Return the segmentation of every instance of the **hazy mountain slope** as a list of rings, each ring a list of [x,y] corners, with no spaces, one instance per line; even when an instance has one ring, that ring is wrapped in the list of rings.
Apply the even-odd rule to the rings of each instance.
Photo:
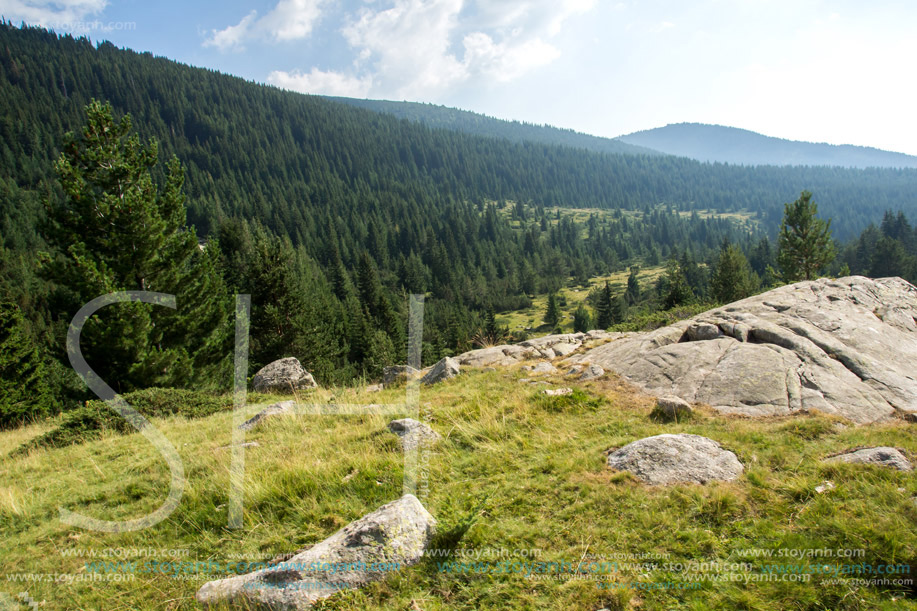
[[[619,140],[626,143],[651,148],[669,154],[687,157],[701,161],[712,161],[749,165],[786,165],[837,166],[857,168],[877,167],[898,168],[917,168],[917,157],[873,148],[849,145],[836,145],[788,140],[766,136],[747,130],[725,126],[690,123],[681,123],[621,136]]]
[[[683,210],[751,211],[766,227],[777,227],[786,201],[793,201],[805,189],[813,191],[838,238],[852,237],[891,208],[912,215],[917,197],[917,174],[914,170],[775,167],[748,168],[707,164],[668,155],[614,155],[529,141],[517,142],[441,129],[314,96],[293,93],[103,43],[98,45],[32,28],[22,29],[0,25],[0,167],[0,180],[8,189],[31,193],[31,213],[0,196],[0,221],[10,234],[22,235],[32,227],[30,216],[40,215],[39,197],[54,181],[52,167],[65,132],[81,126],[84,106],[92,97],[110,101],[117,113],[130,112],[141,136],[158,138],[164,159],[175,153],[187,169],[190,220],[204,236],[220,217],[256,219],[319,256],[329,245],[329,223],[346,246],[340,255],[351,265],[369,227],[402,236],[391,243],[406,257],[428,232],[455,233],[457,223],[443,224],[448,214],[460,215],[469,226],[480,223],[480,212],[467,204],[493,200],[523,201],[535,209],[551,206],[640,210],[664,204]],[[474,249],[482,242],[479,234],[469,229],[471,240],[455,241]],[[503,248],[506,242],[492,234],[493,245]]]
[[[470,134],[504,138],[513,142],[526,142],[573,147],[604,153],[627,154],[660,155],[659,151],[623,142],[617,139],[604,138],[547,125],[538,125],[515,121],[507,121],[468,111],[431,104],[382,100],[370,100],[328,96],[331,100],[425,124],[431,127],[448,129]]]

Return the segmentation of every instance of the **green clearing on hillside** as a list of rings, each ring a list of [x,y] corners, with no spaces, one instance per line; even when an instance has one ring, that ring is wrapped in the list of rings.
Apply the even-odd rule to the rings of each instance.
[[[558,215],[562,218],[569,218],[579,225],[585,225],[589,218],[593,216],[600,221],[614,218],[618,211],[601,208],[575,208],[552,206],[544,207],[549,227],[559,225]],[[754,213],[747,211],[737,211],[723,212],[715,210],[702,209],[693,211],[679,210],[678,214],[682,217],[687,218],[696,213],[700,218],[707,219],[712,218],[727,219],[733,221],[739,229],[753,232],[760,226]],[[516,201],[508,200],[500,202],[485,200],[486,204],[498,204],[498,213],[509,221],[510,225],[517,230],[526,225],[522,221],[513,219],[513,212],[516,205]],[[621,214],[630,219],[642,218],[644,212],[640,210],[620,210]],[[584,227],[582,236],[586,238],[586,231]],[[657,206],[658,209],[664,209],[664,206]]]
[[[824,566],[917,565],[917,487],[913,475],[860,465],[822,464],[820,458],[857,446],[889,445],[917,455],[912,426],[901,421],[856,428],[817,414],[764,421],[716,416],[703,410],[689,421],[665,424],[651,419],[652,400],[612,378],[587,384],[575,396],[551,398],[538,394],[542,386],[519,383],[522,370],[470,371],[451,381],[421,390],[420,400],[443,439],[429,456],[427,488],[421,499],[445,532],[472,523],[451,560],[486,562],[539,560],[571,563],[577,570],[535,579],[515,572],[487,574],[447,572],[432,558],[359,591],[338,594],[317,607],[325,610],[452,609],[788,609],[917,609],[914,588],[862,586],[850,578],[815,574]],[[402,456],[396,437],[384,430],[389,418],[378,416],[302,416],[274,419],[246,436],[261,445],[246,449],[244,529],[227,529],[232,413],[223,411],[195,420],[176,415],[152,419],[182,456],[188,482],[179,508],[161,524],[135,533],[105,534],[68,527],[58,520],[58,507],[109,520],[139,517],[159,506],[168,490],[169,470],[156,451],[140,436],[104,431],[99,439],[58,449],[37,449],[11,458],[6,450],[48,430],[45,424],[0,433],[0,569],[6,578],[0,592],[27,592],[46,609],[198,609],[192,597],[202,582],[225,575],[133,573],[115,565],[108,582],[85,567],[91,561],[190,562],[266,561],[324,539],[349,522],[402,495]],[[605,467],[605,451],[662,432],[707,435],[736,453],[747,469],[738,482],[651,488]],[[403,401],[403,389],[369,393],[358,388],[315,391],[314,401],[393,403]],[[599,588],[589,561],[617,561],[617,570],[599,575],[622,585],[619,589]],[[144,556],[88,558],[90,553],[129,553],[137,548]],[[822,550],[852,550],[853,558],[827,558]],[[59,584],[27,580],[29,574],[54,575]],[[829,479],[836,488],[820,495],[814,489]],[[509,557],[486,557],[487,550],[508,550]],[[786,580],[772,571],[799,571]],[[725,565],[751,563],[740,571]]]
[[[585,301],[591,289],[595,287],[602,287],[607,280],[616,296],[624,292],[629,274],[629,269],[590,279],[588,289],[581,286],[566,286],[558,291],[557,295],[566,299],[566,305],[560,305],[561,319],[558,326],[565,332],[573,332],[573,314],[579,304]],[[546,334],[552,331],[543,321],[547,305],[548,294],[533,296],[531,306],[525,309],[501,313],[496,316],[497,325],[505,326],[513,333],[526,330],[533,334]],[[638,279],[642,291],[646,292],[650,291],[659,277],[666,272],[665,266],[657,266],[639,270]]]

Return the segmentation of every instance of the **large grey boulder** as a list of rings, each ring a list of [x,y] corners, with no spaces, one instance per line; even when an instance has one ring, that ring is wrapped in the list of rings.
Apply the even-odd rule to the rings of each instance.
[[[711,481],[731,481],[739,477],[743,471],[743,467],[734,454],[722,448],[717,442],[701,436],[686,434],[662,434],[633,442],[609,454],[607,461],[609,467],[621,471],[628,471],[643,482],[654,485],[663,485],[681,483],[707,483]]]
[[[825,462],[837,462],[870,464],[905,471],[911,471],[913,467],[906,457],[896,448],[888,447],[874,447],[860,449],[848,452],[825,459]]]
[[[312,375],[303,368],[299,360],[294,357],[289,357],[272,362],[261,369],[255,374],[252,383],[255,392],[291,393],[297,390],[317,387],[317,385]]]
[[[835,280],[822,279],[785,286],[699,315],[691,319],[647,333],[620,338],[585,352],[580,358],[613,371],[650,394],[678,396],[688,401],[708,404],[720,412],[754,416],[777,416],[815,409],[862,424],[917,413],[917,322],[917,288],[899,278],[871,279],[853,276]]]
[[[402,446],[405,451],[416,449],[422,445],[431,444],[437,441],[441,438],[439,434],[426,424],[411,418],[392,420],[388,425],[389,430],[399,436]]]
[[[421,383],[428,385],[434,384],[454,377],[460,373],[460,366],[457,360],[450,357],[444,357],[433,366],[421,379]]]
[[[272,404],[238,427],[242,430],[251,430],[258,426],[266,419],[282,415],[288,415],[294,413],[295,405],[295,401],[289,400]]]
[[[314,603],[344,589],[354,588],[383,579],[392,572],[419,562],[434,532],[436,521],[413,495],[408,494],[349,524],[327,539],[274,566],[251,573],[205,583],[196,594],[196,599],[206,606],[226,605],[275,610],[299,610],[311,608]]]

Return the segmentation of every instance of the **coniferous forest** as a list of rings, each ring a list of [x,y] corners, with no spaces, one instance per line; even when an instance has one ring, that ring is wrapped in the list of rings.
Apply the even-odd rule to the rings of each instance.
[[[229,389],[233,294],[252,295],[251,371],[279,357],[297,356],[323,385],[379,376],[384,366],[405,361],[408,294],[425,293],[423,363],[472,348],[481,337],[507,336],[494,325],[494,314],[529,307],[533,297],[638,265],[670,267],[656,287],[628,286],[628,295],[593,295],[591,302],[605,323],[621,322],[628,307],[663,308],[691,301],[714,302],[729,296],[737,273],[746,292],[775,282],[776,234],[785,206],[805,190],[813,192],[840,248],[831,271],[917,279],[917,234],[908,219],[917,219],[917,170],[819,167],[738,167],[660,155],[610,154],[531,141],[442,130],[318,97],[293,93],[114,46],[4,23],[0,27],[0,412],[0,426],[59,411],[86,397],[63,352],[67,326],[79,307],[100,294],[124,290],[154,290],[177,295],[177,310],[164,314],[145,304],[115,305],[104,323],[87,330],[87,360],[120,392],[155,386]],[[90,169],[100,155],[118,162],[104,176]],[[127,185],[126,206],[110,199],[112,185]]]

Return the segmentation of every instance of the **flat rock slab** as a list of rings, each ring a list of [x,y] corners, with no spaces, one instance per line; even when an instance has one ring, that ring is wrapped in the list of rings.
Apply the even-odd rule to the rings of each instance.
[[[581,359],[617,373],[649,394],[678,396],[690,402],[704,403],[723,413],[757,416],[782,416],[814,409],[864,424],[917,413],[917,288],[900,278],[871,279],[853,276],[835,280],[821,279],[784,286],[651,332],[624,337],[577,355]]]
[[[561,387],[563,388],[551,389],[545,389],[541,391],[543,395],[552,396],[565,396],[573,394],[573,389],[568,387]]]
[[[607,461],[608,466],[616,470],[629,472],[642,481],[654,485],[664,485],[682,483],[694,483],[705,484],[711,481],[733,481],[741,475],[743,467],[733,452],[723,449],[717,442],[701,436],[686,434],[662,434],[633,442],[609,454]]]
[[[868,464],[890,468],[902,471],[910,471],[914,468],[911,463],[898,449],[890,447],[875,447],[859,449],[827,458],[824,462],[839,462]]]
[[[314,603],[344,589],[355,588],[383,579],[390,573],[420,561],[435,529],[436,521],[413,495],[408,494],[351,523],[327,539],[269,568],[243,575],[205,583],[196,594],[196,599],[205,606],[228,605],[250,608],[288,611],[310,609]]]
[[[295,401],[289,400],[272,404],[238,427],[242,430],[251,430],[257,427],[266,419],[282,415],[288,415],[294,413]]]
[[[289,357],[272,362],[261,369],[255,374],[252,383],[254,392],[277,393],[292,393],[297,390],[315,388],[317,384],[312,375],[303,368],[299,360],[294,357]]]
[[[399,436],[404,450],[410,450],[418,448],[422,445],[433,444],[441,438],[439,434],[426,424],[411,418],[392,420],[388,425],[389,430]]]

